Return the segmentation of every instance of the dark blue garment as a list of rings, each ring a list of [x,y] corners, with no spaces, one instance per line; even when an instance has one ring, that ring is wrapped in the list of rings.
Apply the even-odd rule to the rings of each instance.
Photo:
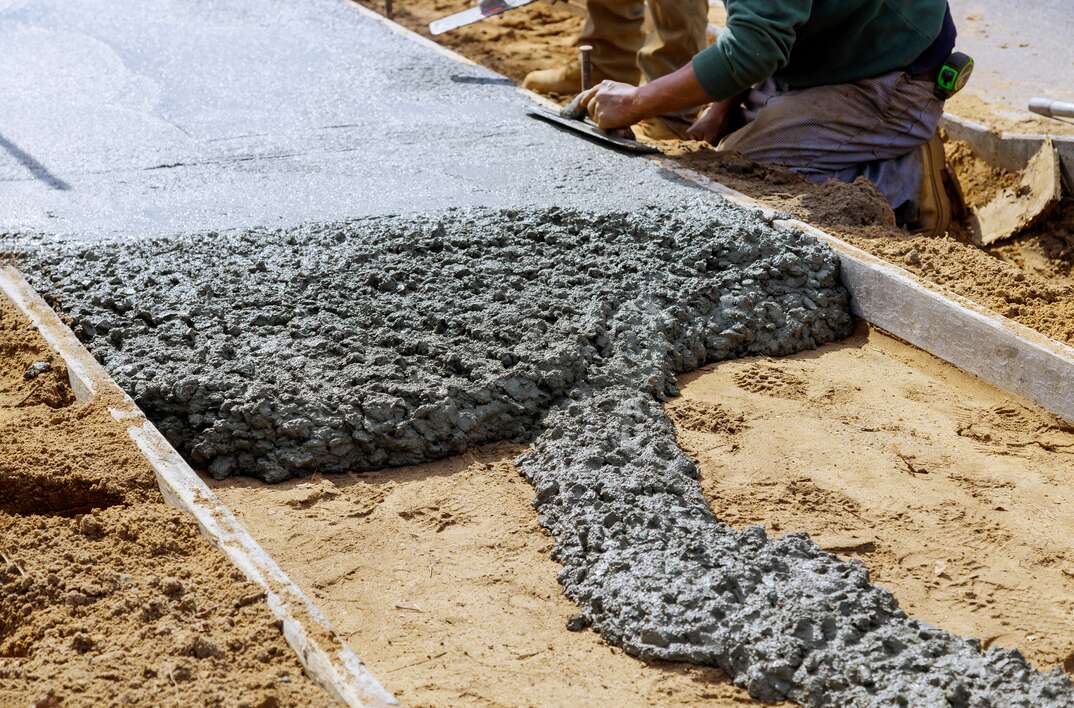
[[[954,49],[957,37],[957,29],[954,23],[949,4],[948,6],[940,33],[930,46],[913,62],[906,69],[907,73],[914,75],[936,72],[950,56]]]

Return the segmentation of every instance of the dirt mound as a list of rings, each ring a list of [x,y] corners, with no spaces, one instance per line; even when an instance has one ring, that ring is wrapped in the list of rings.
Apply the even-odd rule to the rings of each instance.
[[[104,403],[75,404],[63,367],[23,317],[0,296],[0,660],[0,705],[116,704],[127,703],[150,705],[172,700],[195,704],[261,705],[327,703],[327,696],[306,677],[255,586],[248,582],[203,538],[192,520],[162,502],[150,469]]]
[[[1012,264],[1001,261],[977,248],[950,238],[915,237],[891,231],[862,229],[855,232],[843,231],[840,235],[852,243],[872,253],[901,266],[928,280],[1060,341],[1074,344],[1074,285],[1027,273]]]
[[[999,194],[1006,190],[1017,190],[1020,185],[1020,174],[991,165],[974,153],[971,146],[966,141],[947,141],[944,146],[949,169],[953,170],[961,187],[966,205],[972,207],[980,207],[989,202]]]

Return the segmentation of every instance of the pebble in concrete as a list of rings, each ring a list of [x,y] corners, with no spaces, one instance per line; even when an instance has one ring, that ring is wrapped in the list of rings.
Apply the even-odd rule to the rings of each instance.
[[[675,393],[674,376],[708,362],[750,354],[787,355],[846,335],[851,325],[834,255],[804,236],[777,232],[760,216],[699,203],[625,214],[594,214],[554,209],[520,212],[461,211],[423,218],[367,220],[288,231],[183,237],[109,248],[68,246],[30,256],[39,287],[72,317],[81,336],[179,448],[218,477],[245,471],[271,481],[318,470],[367,469],[432,459],[498,438],[535,439],[520,465],[535,487],[541,521],[554,533],[564,588],[583,610],[575,625],[588,623],[637,656],[718,664],[758,698],[792,698],[811,705],[1071,705],[1071,686],[1059,673],[1037,674],[1016,651],[980,651],[979,645],[908,619],[889,594],[869,584],[866,569],[823,552],[801,535],[769,540],[760,528],[738,533],[715,519],[696,484],[697,470],[678,447],[658,401]]]

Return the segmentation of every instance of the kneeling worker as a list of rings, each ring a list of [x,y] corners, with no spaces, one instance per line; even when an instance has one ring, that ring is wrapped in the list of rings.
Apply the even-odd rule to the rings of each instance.
[[[602,129],[624,128],[652,116],[671,114],[712,102],[709,109],[690,129],[691,138],[708,140],[723,150],[734,150],[758,162],[784,166],[817,182],[835,179],[850,182],[862,175],[872,181],[896,212],[901,223],[920,230],[943,230],[950,218],[950,205],[942,184],[943,151],[936,134],[945,101],[937,91],[937,75],[952,53],[957,33],[946,0],[725,0],[727,23],[716,43],[695,55],[691,62],[670,74],[639,87],[612,81],[602,82],[576,98]]]

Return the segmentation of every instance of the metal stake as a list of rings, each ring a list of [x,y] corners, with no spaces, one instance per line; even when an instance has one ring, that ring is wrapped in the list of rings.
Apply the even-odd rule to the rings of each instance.
[[[593,47],[590,45],[581,45],[579,49],[581,73],[581,90],[585,91],[591,88],[592,82],[592,58],[591,58]]]

